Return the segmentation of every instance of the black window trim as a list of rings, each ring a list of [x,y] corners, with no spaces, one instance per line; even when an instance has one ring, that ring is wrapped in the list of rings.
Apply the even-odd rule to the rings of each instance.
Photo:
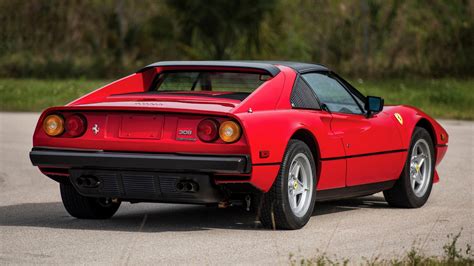
[[[360,105],[359,102],[354,98],[358,98],[360,100],[365,103],[366,101],[366,97],[359,91],[348,82],[341,77],[335,73],[331,71],[331,73],[336,80],[349,92],[352,96],[356,102],[356,103],[362,111],[362,112],[365,116],[366,112],[365,107]]]
[[[335,73],[331,71],[327,70],[321,70],[317,71],[312,71],[301,74],[302,76],[315,73],[318,74],[322,74],[334,79],[337,82],[344,88],[353,99],[361,111],[361,113],[348,113],[335,111],[331,111],[331,113],[334,113],[348,115],[359,115],[365,116],[366,114],[365,108],[360,106],[359,102],[354,98],[356,97],[352,92],[345,84],[346,83],[350,85],[349,83],[341,78]],[[365,98],[362,93],[361,93],[351,86],[360,96],[364,97],[363,100],[365,103]],[[315,92],[314,94],[315,94],[321,107],[321,102],[319,98]],[[303,78],[301,79],[306,82],[305,83],[309,85]],[[345,81],[346,82],[341,82],[341,80]]]
[[[291,101],[291,96],[296,88],[296,85],[297,87],[299,81],[301,81],[305,83],[310,89],[312,87],[302,78],[302,74],[298,73],[297,74],[292,89],[290,93],[289,102],[290,100],[290,105],[292,108],[293,109],[301,110],[305,110],[322,111],[321,102],[319,98],[316,94],[312,88],[311,91],[315,98],[319,107],[320,108],[311,108],[299,107],[293,106],[293,104]]]

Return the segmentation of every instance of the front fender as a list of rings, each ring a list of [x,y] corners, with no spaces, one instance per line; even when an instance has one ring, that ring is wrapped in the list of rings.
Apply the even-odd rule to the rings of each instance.
[[[396,120],[395,115],[398,113],[402,118],[402,122],[398,122],[398,128],[401,135],[404,148],[409,149],[411,139],[416,126],[420,125],[426,127],[431,135],[434,142],[435,152],[435,159],[436,157],[435,165],[438,165],[444,157],[447,151],[447,145],[449,140],[449,136],[446,130],[434,119],[419,109],[411,106],[400,105],[402,106],[388,106],[383,110],[388,113]],[[437,171],[435,169],[434,183],[439,182],[439,177]]]
[[[389,106],[383,109],[387,113],[397,122],[399,130],[402,136],[402,140],[404,148],[409,148],[410,143],[415,127],[423,120],[427,121],[430,127],[433,139],[435,146],[443,145],[447,145],[449,136],[446,131],[438,122],[422,111],[414,107],[402,105],[400,106]],[[402,118],[402,122],[400,122],[396,119],[395,114],[399,114]]]

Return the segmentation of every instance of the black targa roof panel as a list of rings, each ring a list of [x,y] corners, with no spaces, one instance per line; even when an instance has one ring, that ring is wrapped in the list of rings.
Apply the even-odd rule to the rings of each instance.
[[[326,67],[322,65],[318,64],[305,63],[301,62],[281,61],[263,61],[266,62],[271,63],[275,65],[280,65],[289,67],[293,69],[299,73],[305,73],[319,71],[328,71],[330,70]]]
[[[155,67],[168,67],[172,66],[197,67],[201,66],[204,67],[228,67],[248,69],[255,69],[262,70],[268,72],[272,76],[277,75],[280,71],[280,69],[274,65],[267,63],[254,62],[234,61],[160,61],[162,62],[157,62],[149,65],[139,70],[138,72],[141,72],[147,69]]]
[[[147,66],[139,70],[138,72],[144,71],[150,68],[159,67],[181,66],[198,67],[200,66],[205,67],[226,67],[254,69],[262,70],[268,72],[272,76],[277,75],[281,70],[275,65],[280,65],[289,67],[300,73],[306,73],[316,71],[328,71],[328,68],[321,65],[316,64],[304,63],[300,62],[278,61],[219,61],[215,61],[163,61],[154,63]]]

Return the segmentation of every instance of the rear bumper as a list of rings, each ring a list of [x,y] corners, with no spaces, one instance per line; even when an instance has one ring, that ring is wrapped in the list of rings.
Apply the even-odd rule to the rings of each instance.
[[[43,149],[34,148],[30,153],[30,158],[33,165],[43,167],[68,168],[88,168],[111,169],[137,170],[156,171],[187,172],[220,173],[226,173],[243,174],[250,173],[251,169],[251,165],[248,156],[244,155],[228,156],[200,155],[157,154],[115,152],[93,151],[77,151],[65,150]]]
[[[89,169],[71,169],[69,179],[71,183],[79,194],[88,197],[95,197],[118,198],[125,201],[148,202],[163,202],[182,203],[205,204],[217,203],[225,199],[225,195],[221,189],[212,182],[210,174],[171,173],[138,171],[103,170]],[[195,184],[192,191],[180,189],[178,184],[183,182]],[[88,178],[95,180],[96,183],[85,184],[79,180]]]

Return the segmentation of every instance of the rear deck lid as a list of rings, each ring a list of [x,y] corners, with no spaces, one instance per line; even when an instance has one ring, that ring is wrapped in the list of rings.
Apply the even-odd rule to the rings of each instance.
[[[221,102],[190,100],[174,100],[168,99],[159,101],[156,100],[152,101],[148,100],[142,101],[115,101],[86,104],[74,106],[74,109],[97,110],[109,110],[138,111],[157,111],[177,113],[189,113],[212,114],[224,114],[229,113],[238,105],[230,102]]]

